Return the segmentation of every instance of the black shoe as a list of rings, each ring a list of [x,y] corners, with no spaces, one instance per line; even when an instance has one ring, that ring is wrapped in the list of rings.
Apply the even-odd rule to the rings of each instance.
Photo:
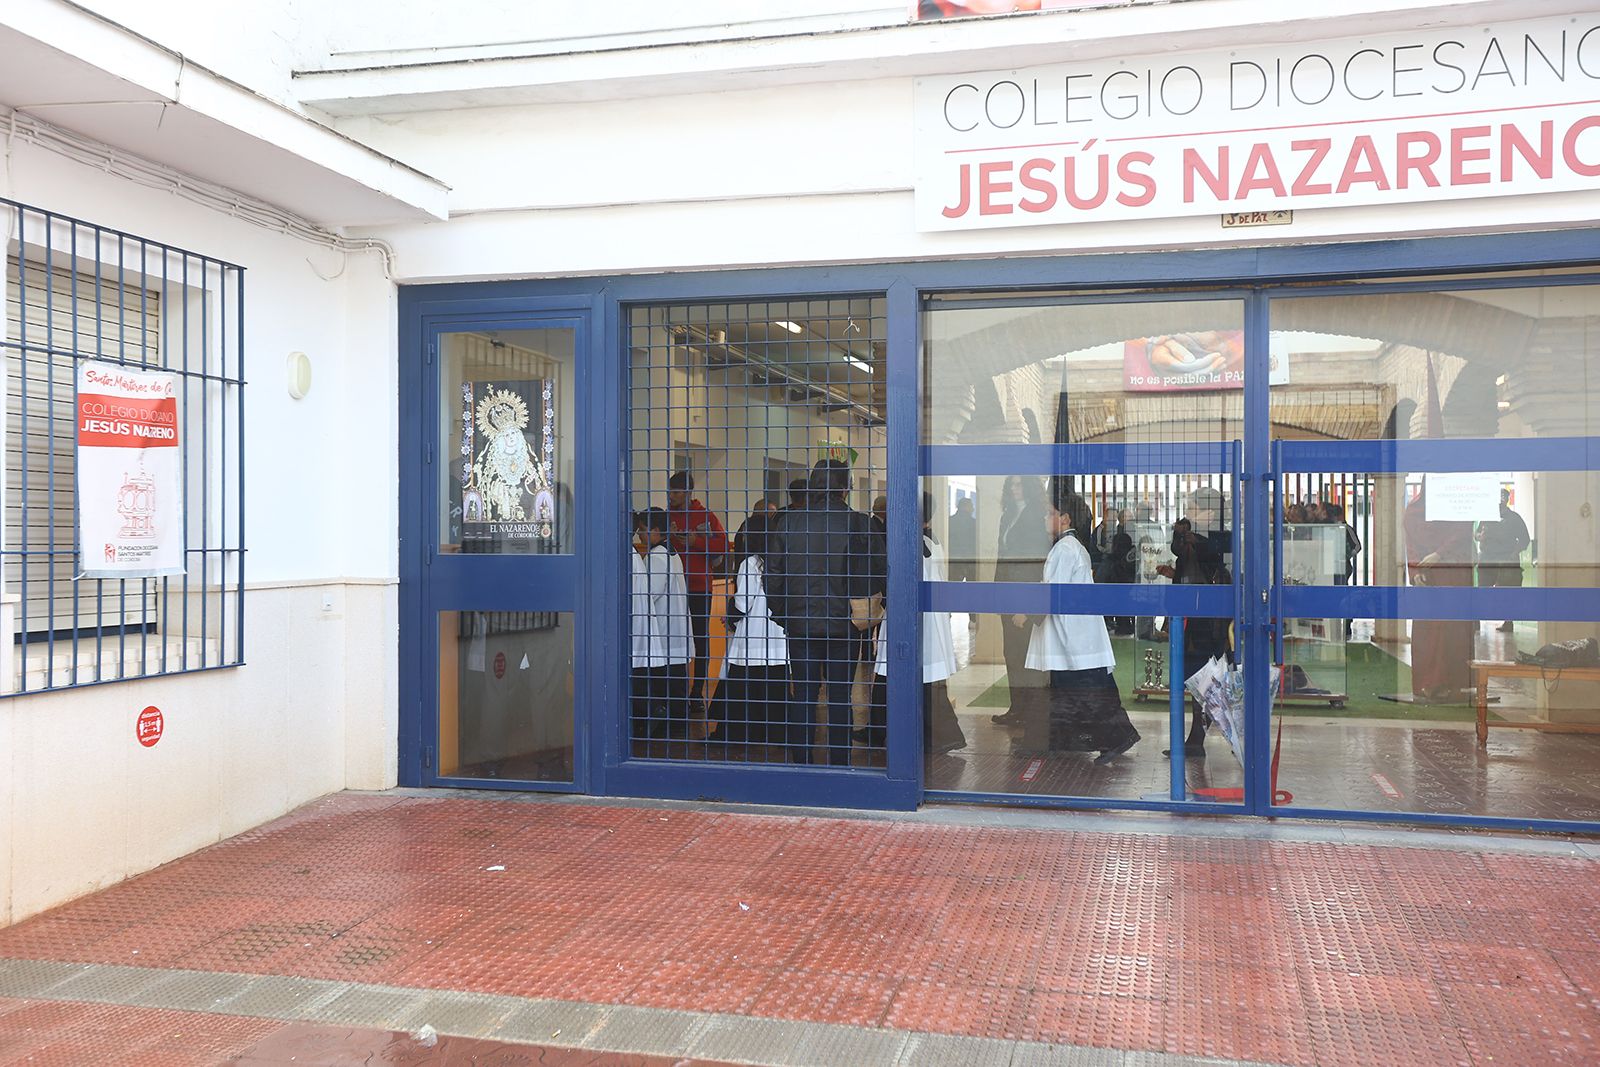
[[[1023,721],[1023,716],[1015,711],[1008,711],[1005,713],[991,716],[991,723],[1003,726],[1021,725]]]
[[[1206,757],[1206,752],[1203,743],[1194,746],[1186,742],[1183,748],[1183,754],[1186,759]],[[1170,758],[1171,754],[1171,749],[1163,749],[1161,754],[1165,757]]]
[[[1508,633],[1513,632],[1513,625],[1511,621],[1506,621],[1496,628],[1497,632]]]
[[[1108,764],[1129,751],[1139,740],[1139,736],[1136,734],[1130,738],[1114,748],[1107,749],[1094,759],[1094,763],[1103,766]]]

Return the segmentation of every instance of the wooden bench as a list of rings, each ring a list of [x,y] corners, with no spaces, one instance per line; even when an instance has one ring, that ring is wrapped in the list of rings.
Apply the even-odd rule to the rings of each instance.
[[[1544,679],[1548,680],[1600,682],[1600,667],[1554,668],[1542,668],[1537,665],[1498,661],[1471,661],[1475,691],[1477,737],[1481,747],[1486,747],[1489,726],[1573,733],[1600,733],[1600,724],[1498,721],[1490,723],[1488,716],[1488,682],[1491,677]]]

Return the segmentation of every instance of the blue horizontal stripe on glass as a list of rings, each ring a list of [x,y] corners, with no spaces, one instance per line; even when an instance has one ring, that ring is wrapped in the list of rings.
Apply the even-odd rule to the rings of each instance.
[[[1350,441],[1275,441],[1279,454],[1279,473],[1422,473],[1528,471],[1582,471],[1600,468],[1600,436],[1490,439],[1478,438]]]
[[[1279,611],[1284,618],[1379,618],[1493,621],[1509,619],[1563,621],[1600,621],[1600,590],[1589,588],[1364,587],[1284,586],[1279,597]]]
[[[922,468],[924,475],[1015,475],[1204,474],[1231,472],[1233,446],[1228,442],[1164,443],[923,445]]]
[[[1174,585],[1066,584],[970,582],[924,582],[922,588],[922,610],[998,614],[1073,614],[1119,616],[1233,617],[1234,601],[1231,585]]]

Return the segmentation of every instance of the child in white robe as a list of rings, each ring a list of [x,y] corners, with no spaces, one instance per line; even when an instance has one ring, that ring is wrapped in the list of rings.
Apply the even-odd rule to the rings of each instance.
[[[1123,707],[1112,671],[1116,662],[1103,617],[1095,615],[1051,615],[1035,617],[1026,660],[1027,668],[1049,672],[1050,746],[1052,750],[1099,751],[1095,763],[1106,765],[1128,751],[1141,738]],[[1050,529],[1056,540],[1045,561],[1044,582],[1054,584],[1091,584],[1093,580],[1091,557],[1077,534],[1088,527],[1089,509],[1080,497],[1057,486],[1046,514]]]

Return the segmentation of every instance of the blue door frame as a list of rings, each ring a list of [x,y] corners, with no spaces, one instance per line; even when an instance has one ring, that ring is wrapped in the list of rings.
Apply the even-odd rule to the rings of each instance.
[[[401,704],[401,783],[415,785],[447,785],[489,789],[584,792],[590,788],[590,735],[587,718],[593,702],[595,638],[586,632],[596,613],[580,610],[581,594],[594,566],[586,547],[586,532],[598,527],[595,494],[574,493],[574,543],[571,554],[551,555],[439,553],[439,468],[451,459],[435,450],[441,414],[441,335],[484,330],[572,329],[575,354],[594,349],[595,300],[587,295],[412,302],[403,291],[401,385]],[[437,759],[439,672],[437,615],[447,611],[571,613],[575,618],[573,780],[566,783],[440,776]],[[577,482],[603,485],[605,449],[591,439],[597,362],[577,357],[573,374]]]
[[[1600,470],[1600,439],[1271,443],[1266,369],[1272,295],[1308,296],[1359,278],[1361,292],[1591,283],[1597,279],[1565,276],[1491,280],[1471,276],[1478,272],[1600,264],[1600,230],[1216,250],[616,276],[574,280],[430,284],[400,287],[400,566],[401,648],[400,781],[412,785],[428,782],[423,764],[436,689],[436,629],[424,589],[431,515],[425,513],[427,422],[426,336],[444,322],[466,329],[484,317],[571,313],[588,315],[587,342],[577,358],[588,367],[588,391],[578,414],[593,481],[577,488],[585,554],[575,573],[584,603],[620,604],[626,546],[625,441],[626,313],[631,305],[882,294],[888,302],[888,453],[891,516],[917,513],[920,489],[914,473],[1074,473],[1195,472],[1193,446],[1090,445],[1038,446],[1007,456],[966,447],[957,453],[920,445],[922,385],[919,333],[922,296],[939,292],[1011,294],[1028,289],[1218,288],[1246,300],[1247,383],[1243,443],[1213,442],[1207,463],[1235,478],[1235,507],[1246,509],[1244,565],[1234,587],[1165,587],[1157,593],[1135,587],[1075,588],[1071,609],[1106,614],[1231,615],[1238,621],[1255,705],[1248,722],[1245,804],[951,795],[947,799],[1417,822],[1596,832],[1597,823],[1447,815],[1378,813],[1271,806],[1267,691],[1275,619],[1303,615],[1440,618],[1529,617],[1600,620],[1600,596],[1591,590],[1277,587],[1268,567],[1274,489],[1282,475],[1301,471]],[[588,611],[580,620],[580,788],[596,794],[907,809],[923,800],[919,661],[921,610],[1007,611],[1012,603],[1067,604],[1064,592],[1041,587],[1009,589],[980,582],[922,586],[915,524],[890,522],[890,759],[886,773],[634,760],[623,749],[626,667],[605,649],[625,648],[622,612]],[[1461,275],[1446,282],[1381,281],[1419,275]]]

